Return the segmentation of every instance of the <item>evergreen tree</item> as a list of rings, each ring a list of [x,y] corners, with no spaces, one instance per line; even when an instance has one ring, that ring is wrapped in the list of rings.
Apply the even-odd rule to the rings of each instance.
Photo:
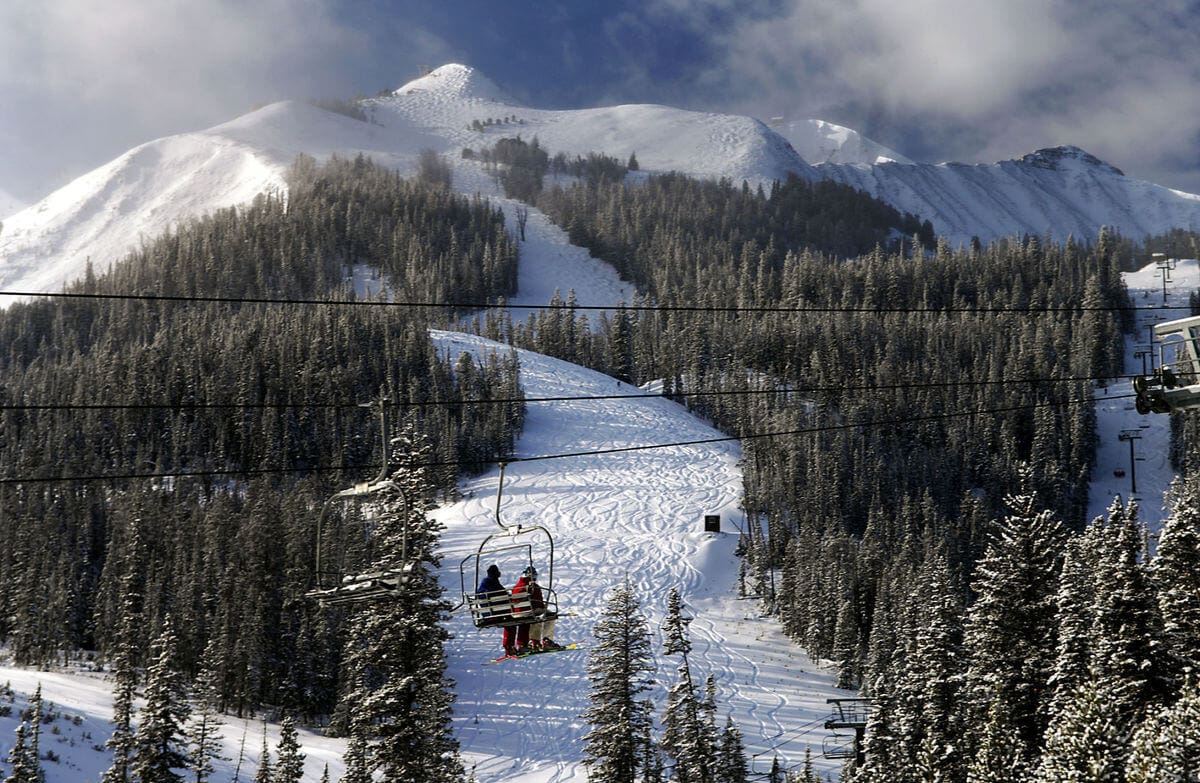
[[[1196,598],[1200,593],[1200,476],[1174,484],[1169,494],[1170,511],[1163,525],[1156,554],[1151,567],[1164,628],[1165,644],[1174,670],[1180,673],[1180,678],[1187,676],[1200,676],[1200,603]]]
[[[1137,521],[1137,508],[1132,504],[1110,520],[1106,533],[1107,540],[1099,556],[1095,590],[1091,669],[1106,697],[1122,700],[1115,708],[1122,714],[1134,715],[1154,700],[1161,699],[1167,690],[1160,651],[1161,622],[1145,564],[1140,561],[1145,530]]]
[[[925,767],[927,775],[920,779],[961,780],[964,773],[962,748],[963,724],[961,697],[965,670],[962,647],[962,601],[951,574],[945,557],[939,553],[931,556],[918,572],[911,613],[912,639],[895,689],[896,715],[893,735],[903,748],[896,751],[907,756],[911,763]]]
[[[219,729],[222,723],[218,709],[219,697],[214,658],[216,645],[214,641],[209,643],[201,660],[201,668],[193,683],[191,717],[185,731],[189,740],[188,769],[193,783],[207,783],[214,772],[214,761],[223,760]]]
[[[1134,736],[1126,770],[1128,783],[1200,783],[1200,688],[1194,679],[1185,686],[1182,697],[1173,705],[1153,711]]]
[[[976,730],[980,735],[975,753],[968,766],[966,779],[968,783],[1027,783],[1030,777],[1030,760],[1026,743],[1008,717],[1006,706],[1001,699],[995,698],[989,705],[984,726]]]
[[[38,760],[26,742],[26,738],[28,731],[28,724],[25,720],[17,725],[15,743],[8,757],[8,761],[11,766],[11,774],[4,779],[4,783],[40,783],[40,772]]]
[[[300,783],[304,771],[303,767],[305,756],[300,750],[300,746],[294,720],[289,716],[285,716],[281,722],[280,729],[280,738],[277,749],[277,757],[274,771],[272,777],[272,783]]]
[[[1035,758],[1049,719],[1049,681],[1053,671],[1057,646],[1055,601],[1061,553],[1065,543],[1066,532],[1050,511],[1036,511],[1034,495],[1026,493],[1008,497],[1011,513],[998,524],[983,559],[977,565],[973,587],[978,597],[968,613],[965,642],[970,662],[967,675],[968,696],[971,701],[975,731],[987,724],[988,709],[996,709],[1003,713],[1026,749],[1017,755]]]
[[[650,733],[652,723],[649,703],[637,697],[651,688],[648,674],[653,671],[649,633],[632,583],[627,578],[613,590],[592,633],[597,643],[590,655],[587,672],[590,685],[589,699],[591,705],[582,717],[591,728],[584,738],[585,763],[589,765],[589,779],[603,783],[622,783],[636,780],[639,769],[648,774],[656,753]]]
[[[104,745],[113,753],[112,763],[102,776],[102,783],[130,783],[137,739],[133,723],[137,678],[136,630],[140,621],[140,594],[136,587],[135,569],[129,568],[122,582],[126,590],[123,599],[120,627],[114,650],[110,651],[114,680],[113,701],[113,733]]]
[[[342,699],[368,725],[377,741],[373,750],[374,762],[382,769],[385,781],[420,780],[435,783],[460,779],[463,773],[451,727],[452,684],[446,676],[445,641],[449,635],[444,625],[449,608],[434,574],[439,562],[436,553],[438,524],[425,515],[434,494],[422,468],[405,466],[430,462],[430,446],[409,432],[394,443],[403,463],[391,476],[392,487],[381,500],[373,569],[384,570],[413,566],[400,593],[382,601],[372,602],[359,610],[346,655],[352,686]]]
[[[368,738],[369,728],[359,715],[352,719],[350,735],[343,758],[344,770],[340,783],[372,783],[372,767],[370,742]]]
[[[727,718],[726,724],[721,733],[716,759],[716,766],[714,779],[715,783],[746,783],[749,773],[749,768],[745,755],[745,750],[740,732],[731,718]]]
[[[1064,781],[1086,781],[1090,783],[1123,783],[1125,762],[1129,741],[1131,716],[1122,707],[1125,700],[1095,679],[1076,688],[1055,723],[1051,725],[1035,778],[1038,783],[1060,783]]]
[[[676,684],[670,689],[662,720],[663,732],[661,744],[663,750],[673,762],[672,776],[677,780],[699,783],[713,782],[714,752],[711,742],[711,729],[703,719],[703,708],[694,684],[688,659],[691,646],[686,624],[691,620],[683,615],[681,598],[677,587],[669,591],[666,617],[663,624],[664,654],[681,656]]]
[[[43,782],[45,776],[40,766],[40,737],[44,711],[41,682],[39,681],[36,687],[28,708],[30,728],[27,735],[29,743],[29,754],[37,780]]]
[[[254,783],[272,783],[273,771],[268,743],[265,720],[263,726],[262,744],[259,762],[254,779]]]
[[[135,743],[136,755],[131,768],[131,778],[136,783],[176,783],[184,778],[173,770],[187,767],[188,760],[183,733],[189,712],[181,674],[176,667],[176,638],[169,616],[166,625],[153,644],[150,654],[152,663],[147,673],[145,704],[141,712]]]

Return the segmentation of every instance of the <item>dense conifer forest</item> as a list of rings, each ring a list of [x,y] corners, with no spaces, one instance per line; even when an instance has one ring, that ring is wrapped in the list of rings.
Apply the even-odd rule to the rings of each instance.
[[[814,657],[835,660],[840,682],[875,699],[866,764],[847,773],[856,782],[1070,780],[1071,770],[1104,768],[1113,780],[1163,780],[1161,737],[1197,732],[1195,685],[1184,676],[1200,663],[1200,621],[1193,606],[1200,542],[1200,483],[1184,482],[1153,556],[1135,507],[1115,504],[1105,520],[1084,518],[1096,443],[1092,384],[1120,373],[1129,301],[1119,274],[1130,244],[1105,232],[1091,242],[1024,237],[956,249],[935,241],[934,227],[844,187],[789,181],[764,190],[672,175],[623,178],[627,165],[599,155],[569,161],[517,139],[478,153],[512,195],[529,200],[638,287],[640,298],[596,317],[575,308],[571,291],[524,320],[495,309],[474,318],[478,332],[639,383],[662,380],[666,393],[743,441],[745,482],[744,588]],[[380,564],[436,497],[453,495],[458,472],[508,454],[522,425],[524,407],[455,405],[464,398],[520,396],[515,358],[451,365],[433,350],[426,329],[516,290],[517,242],[498,209],[448,192],[445,174],[408,181],[366,161],[299,159],[287,193],[193,221],[70,289],[80,294],[156,293],[181,300],[44,299],[0,311],[0,462],[23,481],[0,483],[0,637],[23,663],[50,664],[93,650],[120,670],[152,665],[141,652],[167,633],[180,672],[205,675],[220,709],[241,713],[264,706],[335,725],[352,737],[347,774],[366,775],[365,742],[387,724],[377,758],[397,780],[416,764],[435,780],[460,776],[446,731],[449,706],[431,691],[429,721],[407,734],[384,714],[358,715],[344,706],[394,675],[371,651],[395,634],[438,624],[438,589],[347,634],[343,614],[320,611],[302,597],[311,584],[316,512],[325,498],[379,460],[374,419],[356,405],[384,393],[398,408],[409,465],[395,475],[419,502],[415,509],[389,501],[380,552],[361,554],[360,565]],[[445,303],[441,309],[252,302],[256,299],[353,299],[352,276],[377,273],[396,300]],[[610,756],[595,725],[587,753],[649,781],[664,772],[631,746]],[[1175,459],[1187,467],[1196,432],[1190,421],[1177,427]],[[429,657],[405,662],[437,682],[445,663],[438,643]],[[636,606],[613,601],[610,619],[638,628]],[[709,769],[682,746],[668,749],[684,768]],[[432,562],[436,531],[414,541],[423,563]],[[199,474],[145,481],[135,474]],[[354,521],[334,514],[337,532]]]
[[[456,315],[453,306],[438,312],[379,307],[264,304],[236,299],[354,299],[350,278],[362,266],[384,276],[395,299],[452,303],[504,296],[515,288],[517,253],[500,213],[488,204],[403,179],[362,159],[318,164],[302,157],[290,171],[288,196],[262,196],[251,205],[201,218],[147,245],[104,275],[91,275],[69,290],[77,294],[151,293],[182,300],[50,299],[14,305],[0,314],[1,462],[10,481],[0,486],[0,537],[9,543],[0,557],[0,635],[22,664],[51,664],[94,650],[111,660],[121,635],[127,593],[140,595],[128,645],[138,665],[170,615],[177,633],[177,666],[192,675],[209,645],[222,708],[238,713],[266,704],[311,720],[333,712],[339,690],[340,615],[323,613],[301,595],[312,586],[316,514],[331,492],[379,471],[379,431],[375,415],[358,407],[382,394],[390,398],[401,424],[436,445],[435,458],[449,466],[430,471],[431,493],[452,496],[460,462],[469,470],[510,451],[523,419],[523,406],[456,406],[455,400],[520,396],[516,358],[454,365],[435,351],[427,335],[430,324]],[[143,474],[200,474],[153,480],[129,478]],[[182,301],[189,297],[225,297],[227,302]]]

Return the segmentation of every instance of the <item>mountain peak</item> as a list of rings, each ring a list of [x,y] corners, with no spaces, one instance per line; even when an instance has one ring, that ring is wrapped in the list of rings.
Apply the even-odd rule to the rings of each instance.
[[[393,94],[398,96],[429,93],[450,97],[481,100],[515,105],[515,101],[493,81],[469,65],[451,63],[439,67],[397,89]]]
[[[1021,162],[1041,168],[1057,171],[1063,170],[1065,164],[1070,161],[1077,161],[1085,166],[1098,168],[1119,176],[1125,176],[1122,171],[1092,155],[1081,148],[1071,145],[1065,145],[1040,149],[1021,158]]]

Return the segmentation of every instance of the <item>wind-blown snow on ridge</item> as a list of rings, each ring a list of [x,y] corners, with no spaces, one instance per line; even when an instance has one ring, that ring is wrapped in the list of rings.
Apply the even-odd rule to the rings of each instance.
[[[805,161],[814,165],[825,163],[871,165],[888,162],[914,163],[906,157],[848,128],[821,120],[807,119],[787,122],[772,122],[771,127],[791,144]]]
[[[392,94],[396,96],[424,93],[434,93],[461,98],[505,104],[514,106],[518,103],[490,79],[475,69],[461,64],[452,63],[441,66],[395,90]]]

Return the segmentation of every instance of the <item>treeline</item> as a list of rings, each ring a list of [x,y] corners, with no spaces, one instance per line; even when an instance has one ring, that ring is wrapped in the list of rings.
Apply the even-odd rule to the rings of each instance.
[[[316,520],[328,495],[379,472],[379,422],[357,405],[385,395],[397,421],[433,443],[429,479],[436,494],[452,495],[461,470],[476,470],[510,451],[524,419],[516,356],[454,362],[438,353],[427,333],[435,311],[377,306],[254,303],[255,298],[353,300],[352,278],[364,270],[387,281],[389,296],[416,301],[475,302],[513,293],[517,254],[497,209],[408,181],[363,159],[318,164],[303,157],[290,172],[288,196],[263,196],[245,208],[222,210],[151,242],[101,276],[90,273],[69,293],[165,295],[181,300],[46,299],[15,305],[0,313],[0,458],[6,483],[0,486],[0,538],[10,543],[0,554],[0,636],[21,663],[46,664],[91,649],[109,657],[120,617],[121,579],[133,569],[144,582],[135,650],[147,650],[168,616],[175,618],[181,670],[194,674],[201,651],[215,642],[221,705],[238,713],[269,704],[309,718],[331,712],[340,686],[340,615],[327,615],[302,596],[312,586]],[[328,519],[334,548],[356,528],[351,506]],[[460,401],[492,396],[513,398],[511,405],[475,406]],[[139,474],[199,474],[155,479],[136,479]],[[226,302],[186,301],[192,297],[228,297]]]

